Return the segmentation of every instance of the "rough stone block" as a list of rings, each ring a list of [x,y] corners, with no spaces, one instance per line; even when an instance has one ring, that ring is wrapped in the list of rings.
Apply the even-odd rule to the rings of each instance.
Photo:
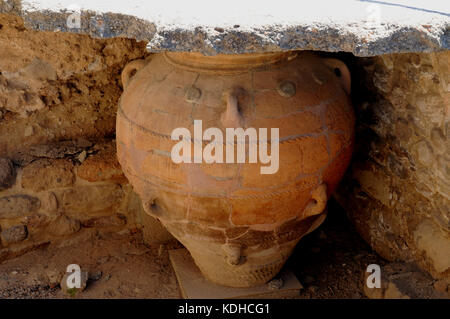
[[[229,54],[256,52],[304,49],[336,52],[341,51],[351,52],[360,56],[368,56],[399,52],[427,52],[450,48],[448,28],[448,8],[445,1],[421,1],[415,6],[392,2],[341,1],[325,0],[305,3],[286,0],[260,2],[257,6],[252,2],[245,2],[238,0],[230,0],[218,10],[205,1],[191,2],[172,0],[150,3],[145,0],[135,0],[132,6],[118,0],[112,0],[107,3],[85,0],[76,2],[79,10],[80,25],[76,28],[70,28],[67,22],[69,15],[74,13],[74,2],[70,0],[48,0],[32,1],[22,0],[20,8],[10,5],[8,1],[0,4],[0,11],[22,16],[28,27],[39,30],[52,31],[56,30],[83,33],[99,38],[126,37],[147,41],[149,51],[198,51],[208,54],[224,53]]]
[[[55,236],[62,236],[69,235],[73,234],[77,232],[81,229],[81,224],[79,220],[74,219],[67,216],[61,216],[53,222],[47,229],[48,233],[49,233]]]
[[[413,235],[418,249],[424,252],[429,259],[431,260],[436,272],[441,273],[445,272],[450,273],[450,236],[449,236],[430,220],[424,220],[418,226]]]
[[[12,186],[14,182],[15,178],[15,170],[13,164],[9,159],[0,157],[0,191],[8,188]]]
[[[250,288],[234,288],[217,285],[207,280],[198,269],[189,253],[186,249],[169,250],[169,256],[174,268],[183,297],[189,299],[228,299],[251,298],[290,298],[298,296],[299,292],[303,287],[293,273],[285,270],[280,273],[278,277],[267,284]]]
[[[362,236],[382,257],[392,261],[413,261],[436,278],[444,278],[450,276],[450,182],[450,165],[448,135],[449,111],[450,51],[433,53],[390,54],[372,58],[355,59],[353,96],[357,113],[355,151],[352,164],[338,191],[337,197]]]
[[[89,216],[93,213],[110,209],[115,206],[118,206],[124,196],[124,193],[120,186],[115,184],[106,184],[102,185],[77,186],[72,188],[60,189],[55,190],[54,192],[57,198],[59,206],[59,210],[63,211],[69,214],[73,214],[85,218]]]
[[[77,175],[83,179],[91,182],[110,181],[118,183],[128,183],[117,160],[116,153],[115,142],[97,145],[94,147],[93,151],[97,151],[97,153],[88,157],[77,170]]]
[[[25,219],[25,223],[28,229],[33,228],[40,228],[46,226],[50,222],[50,218],[48,216],[40,214],[32,214],[34,215],[27,216]]]
[[[58,208],[58,202],[56,197],[54,193],[52,192],[47,192],[42,194],[40,201],[41,201],[41,209],[49,213],[53,213],[57,212]]]
[[[23,225],[19,225],[21,226],[14,226],[10,228],[3,230],[0,234],[2,241],[8,244],[11,244],[20,242],[26,239],[28,234],[27,229],[27,227]]]
[[[11,195],[13,196],[0,197],[0,219],[4,219],[15,218],[21,217],[29,215],[35,211],[40,207],[40,202],[37,198],[26,195]]]

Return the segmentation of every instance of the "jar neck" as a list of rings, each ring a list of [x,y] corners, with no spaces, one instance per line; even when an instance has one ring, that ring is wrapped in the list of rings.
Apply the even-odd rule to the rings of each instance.
[[[238,54],[220,54],[212,56],[206,56],[200,53],[194,52],[164,52],[164,56],[168,62],[176,67],[187,70],[201,73],[220,74],[233,74],[244,73],[254,69],[262,68],[273,65],[283,64],[295,58],[297,54],[294,52],[258,53]]]

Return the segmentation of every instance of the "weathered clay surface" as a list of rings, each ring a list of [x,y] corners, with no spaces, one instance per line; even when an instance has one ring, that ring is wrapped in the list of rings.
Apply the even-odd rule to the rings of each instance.
[[[352,149],[354,119],[352,107],[349,103],[350,79],[346,66],[338,60],[320,58],[310,53],[206,57],[199,54],[155,54],[148,63],[135,61],[125,68],[123,77],[126,88],[120,102],[117,121],[118,156],[124,172],[143,201],[147,212],[161,220],[171,233],[187,247],[205,276],[219,284],[240,287],[262,284],[277,274],[300,238],[317,227],[323,220],[327,197],[334,191],[350,160]],[[193,120],[203,120],[203,130],[213,127],[225,132],[225,128],[279,128],[280,168],[273,175],[260,174],[261,162],[253,164],[207,163],[196,164],[174,163],[170,155],[176,141],[171,140],[171,131],[176,128],[186,128],[193,133]],[[259,137],[255,136],[248,142],[254,145]],[[196,143],[208,144],[206,140],[195,140]],[[136,75],[128,78],[138,68]],[[219,147],[224,148],[224,143],[220,142]]]
[[[194,51],[209,54],[225,53],[229,54],[294,50],[317,50],[333,52],[342,51],[351,52],[358,56],[371,56],[389,53],[408,52],[424,52],[437,51],[450,48],[450,9],[447,1],[433,0],[408,2],[395,0],[383,1],[320,0],[306,3],[287,0],[272,1],[266,0],[259,1],[257,5],[250,1],[230,0],[219,6],[213,5],[208,1],[184,1],[170,0],[149,3],[145,0],[135,0],[132,5],[121,0],[101,1],[79,0],[42,0],[38,1],[2,0],[0,4],[0,12],[6,12],[22,16],[28,27],[38,30],[53,31],[66,31],[89,34],[94,37],[106,38],[115,37],[127,37],[148,42],[148,49],[153,52],[166,51]],[[67,21],[70,15],[80,12],[80,25],[76,27],[68,27]]]
[[[85,35],[61,33],[28,31],[23,25],[23,21],[18,17],[0,14],[0,134],[0,156],[12,158],[15,163],[23,164],[40,157],[61,158],[70,152],[79,153],[88,139],[97,140],[105,136],[112,136],[115,131],[115,115],[121,91],[120,72],[128,61],[145,55],[145,45],[126,39],[95,40]]]
[[[450,118],[450,51],[432,54],[395,54],[356,61],[355,75],[359,84],[354,90],[357,108],[357,137],[354,161],[339,191],[339,201],[343,204],[360,233],[380,255],[389,260],[414,261],[437,278],[450,277],[450,146],[448,137]]]

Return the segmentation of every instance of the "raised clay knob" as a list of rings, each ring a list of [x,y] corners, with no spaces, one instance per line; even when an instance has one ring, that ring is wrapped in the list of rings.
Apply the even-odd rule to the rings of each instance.
[[[239,110],[238,97],[240,94],[244,94],[245,91],[241,88],[236,88],[231,90],[230,90],[225,93],[225,97],[227,105],[225,112],[221,115],[221,122],[224,128],[237,128],[244,127],[244,120]]]

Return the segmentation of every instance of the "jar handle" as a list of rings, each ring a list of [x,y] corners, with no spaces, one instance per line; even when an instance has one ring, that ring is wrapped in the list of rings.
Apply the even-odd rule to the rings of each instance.
[[[142,204],[145,213],[150,216],[157,218],[161,217],[162,213],[161,209],[159,207],[156,203],[157,198],[156,195],[152,194],[150,195],[148,195],[148,199],[142,202],[143,206]]]
[[[136,60],[132,61],[125,66],[122,72],[121,77],[124,90],[128,85],[133,76],[135,75],[137,71],[138,71],[146,65],[147,61],[143,59],[138,59],[140,60]]]
[[[333,70],[337,77],[339,78],[344,89],[347,94],[350,95],[351,91],[351,75],[349,70],[346,64],[340,60],[333,58],[327,58],[323,60],[325,61],[324,62],[329,68]]]
[[[310,202],[308,204],[303,212],[303,218],[308,217],[320,214],[325,210],[327,202],[327,195],[326,188],[327,190],[326,184],[323,183],[320,185],[311,192],[312,198]]]
[[[242,247],[239,245],[235,245],[228,243],[227,243],[222,246],[222,249],[225,255],[225,258],[227,262],[230,266],[235,266],[240,265],[246,262],[245,258],[242,254]]]

